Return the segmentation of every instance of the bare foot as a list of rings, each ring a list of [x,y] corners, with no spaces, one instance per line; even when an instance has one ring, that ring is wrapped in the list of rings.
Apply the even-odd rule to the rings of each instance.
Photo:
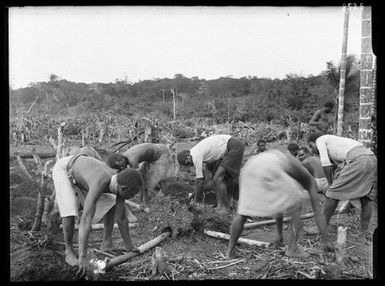
[[[288,246],[285,251],[285,255],[289,257],[297,257],[306,258],[310,256],[309,253],[305,252],[302,248],[298,247],[297,246],[294,250],[290,250],[289,251]]]
[[[227,253],[227,257],[228,259],[231,258],[236,258],[241,257],[241,254],[240,253],[236,248],[235,246],[230,253]]]
[[[102,245],[100,246],[100,250],[102,251],[106,251],[111,250],[115,247],[114,246],[112,242],[113,241],[103,241]]]
[[[66,250],[65,253],[65,260],[69,265],[73,266],[78,265],[78,260],[76,256],[76,255],[73,250]]]
[[[282,246],[284,245],[283,240],[283,238],[281,237],[277,237],[271,244],[272,246],[276,246],[280,247],[278,246]]]

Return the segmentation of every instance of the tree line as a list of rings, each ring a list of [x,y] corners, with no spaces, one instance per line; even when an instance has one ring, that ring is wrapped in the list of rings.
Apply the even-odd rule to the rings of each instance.
[[[229,76],[211,80],[200,79],[196,77],[189,78],[177,73],[173,78],[169,78],[145,80],[134,83],[120,79],[110,83],[95,83],[89,84],[72,82],[51,74],[49,81],[32,83],[28,87],[10,90],[10,108],[11,117],[26,111],[42,113],[54,116],[74,114],[107,113],[122,116],[152,116],[159,119],[170,120],[173,116],[173,90],[175,93],[176,119],[183,120],[193,117],[204,118],[211,118],[215,123],[236,122],[276,122],[286,126],[294,122],[308,122],[314,111],[320,107],[324,101],[337,98],[339,82],[339,66],[327,61],[325,69],[318,75],[303,76],[296,74],[288,74],[284,79],[278,79],[251,77],[234,78]],[[345,129],[355,133],[358,129],[359,89],[359,66],[354,56],[350,55],[347,59],[345,94]]]

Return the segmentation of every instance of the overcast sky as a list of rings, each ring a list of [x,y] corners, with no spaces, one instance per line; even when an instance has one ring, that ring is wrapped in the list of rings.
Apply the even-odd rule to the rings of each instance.
[[[57,74],[61,78],[76,82],[113,82],[117,79],[126,79],[131,82],[157,78],[172,78],[175,74],[180,73],[187,77],[195,76],[206,79],[212,79],[230,75],[236,78],[247,76],[278,78],[284,78],[286,74],[293,73],[305,76],[318,74],[325,69],[326,62],[331,60],[338,64],[341,57],[344,13],[341,7],[150,7],[117,6],[113,7],[37,7],[9,8],[9,78],[13,88],[25,87],[31,82],[48,81],[50,74]],[[361,9],[351,10],[349,22],[348,54],[354,53],[360,58],[361,30]]]

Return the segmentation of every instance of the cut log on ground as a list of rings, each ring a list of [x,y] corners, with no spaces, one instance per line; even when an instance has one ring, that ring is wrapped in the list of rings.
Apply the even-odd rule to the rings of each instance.
[[[12,154],[11,152],[10,157],[16,157],[17,155],[17,154],[23,159],[33,159],[34,157],[32,153],[28,152],[24,152],[16,153],[16,152]],[[55,158],[56,154],[55,152],[43,153],[45,152],[39,152],[35,154],[38,155],[40,159],[44,159]]]
[[[275,219],[270,219],[272,220],[261,221],[252,223],[248,223],[244,224],[244,229],[249,229],[261,226],[263,226],[277,223]],[[307,214],[301,215],[301,219],[306,219],[314,217],[314,213],[312,212]],[[340,211],[336,211],[333,215],[345,213],[349,211],[348,209],[344,209]],[[291,217],[285,217],[282,222],[286,222],[290,221]]]
[[[137,248],[141,251],[140,252],[130,252],[126,254],[113,258],[107,262],[106,269],[107,269],[125,262],[132,258],[137,256],[141,253],[142,253],[152,248],[157,245],[168,237],[172,234],[172,230],[171,228],[167,228],[164,230],[165,232],[151,240],[140,246]]]
[[[100,223],[98,224],[92,224],[92,230],[97,230],[104,229],[104,224]],[[129,223],[129,227],[131,228],[139,226],[138,225],[138,223]],[[118,227],[118,224],[115,223],[113,227],[115,229],[119,228]],[[80,228],[79,227],[76,223],[75,228],[76,229]],[[60,229],[62,229],[62,225],[60,225]]]
[[[252,246],[259,246],[266,247],[266,248],[270,246],[270,243],[268,242],[259,241],[243,238],[239,238],[237,242],[240,243],[246,244]],[[228,234],[212,231],[208,230],[204,230],[204,233],[209,236],[213,237],[218,238],[229,240],[230,239],[230,235]]]

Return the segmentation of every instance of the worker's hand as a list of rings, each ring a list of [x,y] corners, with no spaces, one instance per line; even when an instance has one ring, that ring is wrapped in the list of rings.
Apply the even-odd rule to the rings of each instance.
[[[84,279],[86,278],[87,270],[87,260],[85,259],[79,259],[79,264],[78,262],[79,267],[78,271],[76,275],[77,275],[77,279]]]

